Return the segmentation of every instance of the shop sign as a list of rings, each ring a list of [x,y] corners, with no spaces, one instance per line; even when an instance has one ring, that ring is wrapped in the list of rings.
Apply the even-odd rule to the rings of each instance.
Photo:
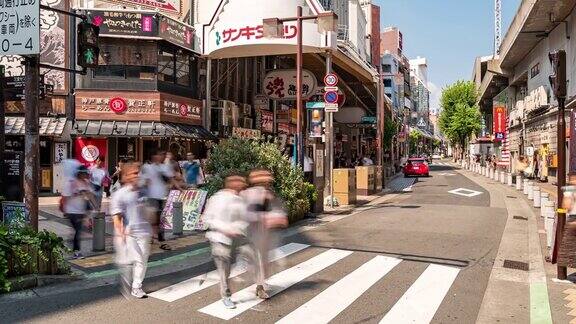
[[[246,42],[252,40],[258,40],[264,38],[263,25],[249,25],[241,26],[229,27],[219,30],[215,32],[215,39],[214,39],[216,46],[218,46],[230,43],[241,42]],[[296,37],[297,33],[297,27],[293,25],[283,25],[283,39],[291,39]]]
[[[524,101],[524,105],[526,112],[530,112],[536,109],[549,105],[548,96],[545,86],[540,86],[530,92],[528,96],[525,97]]]
[[[267,110],[260,110],[261,118],[260,123],[260,127],[261,131],[268,133],[272,133],[273,131],[273,112],[271,112]]]
[[[194,47],[193,40],[195,31],[193,27],[169,18],[167,17],[161,17],[160,19],[159,36],[167,41],[179,46],[192,50]]]
[[[198,105],[191,105],[184,103],[179,103],[171,101],[164,100],[162,104],[162,112],[165,114],[184,117],[190,117],[194,119],[201,119],[201,107]]]
[[[232,134],[233,137],[245,139],[258,139],[262,136],[260,130],[250,129],[237,127],[233,127]]]
[[[146,36],[153,37],[157,36],[158,31],[155,13],[130,12],[126,11],[109,11],[91,10],[86,13],[92,23],[99,27],[100,27],[100,35],[124,35],[122,36],[130,35],[144,37]]]
[[[126,102],[123,98],[117,97],[110,99],[109,104],[109,108],[115,113],[119,114],[125,112],[128,107]]]
[[[255,95],[254,98],[254,105],[255,111],[262,110],[269,110],[269,100],[267,96],[263,95]]]
[[[26,210],[25,203],[21,202],[11,201],[2,201],[2,213],[3,217],[2,221],[8,228],[13,229],[18,228],[22,228],[30,224],[30,216],[28,210]]]
[[[77,138],[74,143],[75,147],[75,158],[81,163],[88,167],[94,164],[98,157],[106,155],[107,151],[107,139],[87,138]]]
[[[496,133],[504,133],[506,130],[506,107],[501,105],[502,106],[495,106],[493,109],[493,132]]]
[[[286,100],[295,100],[297,95],[296,88],[296,70],[291,69],[289,70],[275,70],[268,73],[265,77],[263,84],[264,88],[263,91],[270,99],[279,100],[277,99]],[[302,72],[302,94],[303,100],[316,93],[317,81],[314,75],[310,71],[304,70]]]
[[[126,106],[122,113],[153,114],[157,112],[157,100],[131,99],[132,98],[127,99],[118,97],[113,98],[91,97],[84,97],[80,99],[80,110],[84,112],[99,112],[97,113],[114,111],[111,107],[111,101],[115,102],[114,106],[116,110],[120,108],[119,100],[123,100]]]
[[[60,163],[64,160],[68,158],[68,143],[63,142],[61,143],[55,143],[54,146],[54,163]]]
[[[158,9],[160,11],[164,11],[170,13],[175,13],[179,14],[182,9],[181,0],[107,0],[110,2],[122,3],[127,5],[136,6],[140,7],[141,6],[154,9]]]

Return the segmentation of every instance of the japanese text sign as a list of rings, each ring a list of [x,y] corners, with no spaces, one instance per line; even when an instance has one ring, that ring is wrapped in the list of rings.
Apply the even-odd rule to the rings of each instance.
[[[296,99],[297,92],[296,91],[296,70],[275,70],[268,73],[265,78],[263,83],[264,89],[264,93],[271,99],[292,100]],[[302,96],[304,100],[312,95],[316,92],[317,82],[315,76],[310,72],[306,70],[302,70]]]
[[[155,14],[153,13],[130,12],[124,11],[104,11],[90,10],[87,14],[93,24],[100,27],[100,35],[124,35],[145,36],[149,36],[153,37],[157,36],[158,30]]]
[[[0,0],[0,55],[8,55],[12,54],[25,55],[40,54],[40,22],[39,18],[40,14],[40,0]]]

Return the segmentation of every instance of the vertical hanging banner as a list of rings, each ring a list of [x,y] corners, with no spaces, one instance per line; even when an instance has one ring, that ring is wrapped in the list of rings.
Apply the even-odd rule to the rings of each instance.
[[[506,107],[503,105],[497,105],[499,106],[494,106],[493,111],[493,132],[495,141],[502,141],[504,138],[506,130]]]
[[[570,117],[569,130],[570,128],[569,137],[569,153],[570,151],[569,162],[568,173],[572,175],[572,174],[576,174],[576,110],[572,109],[570,113]]]

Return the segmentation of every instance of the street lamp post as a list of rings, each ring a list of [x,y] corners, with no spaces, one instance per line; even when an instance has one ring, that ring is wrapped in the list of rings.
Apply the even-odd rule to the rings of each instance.
[[[271,38],[278,38],[283,37],[283,23],[296,21],[297,27],[297,43],[296,62],[297,92],[296,96],[297,122],[297,133],[295,137],[297,151],[296,154],[298,163],[303,167],[304,153],[304,135],[302,131],[303,114],[302,99],[302,76],[303,54],[303,21],[308,20],[317,20],[318,28],[319,32],[332,32],[336,30],[337,16],[334,12],[326,12],[315,15],[303,16],[302,7],[298,5],[296,17],[284,18],[267,18],[263,20],[263,29],[264,37]]]

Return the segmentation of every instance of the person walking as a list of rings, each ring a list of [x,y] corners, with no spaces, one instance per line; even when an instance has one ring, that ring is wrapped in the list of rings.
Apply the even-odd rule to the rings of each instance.
[[[241,195],[244,199],[247,207],[246,220],[248,224],[247,233],[249,244],[243,247],[243,254],[251,264],[253,269],[254,279],[256,286],[256,295],[262,299],[267,299],[269,296],[265,288],[265,281],[268,271],[268,256],[271,249],[274,238],[274,230],[278,228],[282,228],[287,226],[287,219],[281,203],[272,190],[273,178],[272,174],[268,170],[262,169],[257,169],[250,172],[249,177],[249,182],[251,187],[243,191]]]
[[[229,309],[236,308],[235,304],[231,299],[231,292],[229,288],[229,278],[235,249],[238,244],[240,239],[245,236],[246,224],[245,220],[246,210],[246,206],[244,201],[239,195],[241,191],[245,189],[246,183],[244,177],[237,175],[231,175],[225,178],[224,188],[212,196],[207,203],[204,215],[204,219],[208,227],[208,231],[206,235],[211,244],[212,255],[220,278],[220,292],[224,306]]]
[[[93,165],[89,169],[90,177],[90,181],[92,185],[94,193],[95,211],[100,213],[104,193],[105,189],[110,186],[111,180],[107,170],[104,165],[105,157],[101,155],[95,160]]]
[[[146,274],[147,264],[150,248],[150,240],[152,233],[152,229],[147,218],[148,210],[145,203],[145,196],[143,191],[139,187],[139,164],[134,162],[124,163],[122,170],[122,184],[121,188],[114,192],[111,198],[110,209],[110,213],[113,217],[114,225],[114,244],[116,255],[115,259],[120,271],[122,292],[127,295],[128,289],[131,295],[137,298],[143,298],[147,296],[142,288],[142,284]]]
[[[149,163],[144,164],[141,169],[140,180],[143,184],[150,207],[155,210],[155,218],[152,225],[155,233],[159,242],[165,242],[165,234],[160,221],[162,211],[164,207],[165,200],[168,194],[168,188],[172,187],[180,189],[179,185],[174,180],[174,175],[171,168],[166,164],[164,162],[165,156],[165,152],[161,150],[154,150],[151,155]],[[160,243],[160,248],[164,250],[171,250],[171,247],[165,243]]]
[[[89,208],[93,208],[94,202],[94,195],[90,181],[90,177],[88,169],[84,165],[80,165],[75,172],[75,176],[66,181],[63,188],[61,206],[65,217],[69,219],[74,229],[73,246],[73,257],[77,259],[83,258],[80,245],[83,223]]]
[[[187,160],[183,164],[182,168],[185,172],[186,183],[189,187],[194,188],[198,187],[198,182],[201,171],[201,166],[198,160],[196,160],[193,153],[189,152],[187,155]]]

